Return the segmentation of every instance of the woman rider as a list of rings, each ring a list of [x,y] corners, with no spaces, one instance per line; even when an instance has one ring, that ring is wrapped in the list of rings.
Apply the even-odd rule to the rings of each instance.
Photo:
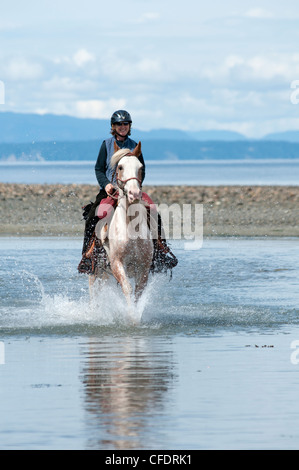
[[[103,199],[113,201],[109,196],[116,192],[112,180],[112,171],[110,167],[110,160],[115,151],[114,146],[115,142],[120,149],[128,149],[133,151],[138,144],[130,138],[132,121],[130,114],[124,110],[118,110],[113,113],[111,119],[111,137],[103,141],[98,156],[95,166],[95,172],[97,180],[100,186],[100,191],[97,196],[95,202],[90,204],[84,208],[83,216],[86,220],[83,246],[82,253],[83,257],[78,267],[79,272],[91,274],[93,271],[91,260],[85,256],[90,244],[91,237],[93,236],[95,227],[99,219],[96,213],[97,208]],[[154,240],[154,256],[152,270],[158,272],[172,268],[177,264],[177,260],[166,245],[166,240],[161,238],[161,219],[158,214],[158,220],[159,224],[158,231],[159,235],[158,240]],[[97,251],[98,258],[102,259],[104,265],[106,265],[106,251],[101,245]],[[138,158],[142,164],[142,183],[145,176],[145,164],[142,153]],[[154,204],[147,194],[143,193],[143,197],[149,205]]]

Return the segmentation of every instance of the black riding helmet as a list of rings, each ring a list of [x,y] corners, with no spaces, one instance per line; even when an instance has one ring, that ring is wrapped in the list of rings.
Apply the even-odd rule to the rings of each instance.
[[[125,122],[132,123],[132,120],[130,115],[127,111],[123,110],[119,110],[114,112],[111,118],[111,125],[122,122]]]

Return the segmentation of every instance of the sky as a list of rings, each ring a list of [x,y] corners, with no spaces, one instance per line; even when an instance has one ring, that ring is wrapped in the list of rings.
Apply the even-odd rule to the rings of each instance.
[[[108,119],[116,109],[126,109],[131,113],[134,127],[142,130],[173,128],[190,131],[217,130],[237,131],[248,137],[259,138],[269,133],[299,129],[299,15],[298,0],[258,0],[226,0],[150,0],[114,0],[110,2],[98,0],[61,0],[57,2],[45,0],[2,0],[0,22],[0,111],[44,114],[49,113],[86,118]]]

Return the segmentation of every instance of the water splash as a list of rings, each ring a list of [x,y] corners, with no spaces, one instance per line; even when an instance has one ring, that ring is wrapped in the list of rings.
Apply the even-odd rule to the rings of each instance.
[[[132,322],[128,314],[126,300],[120,288],[113,279],[109,280],[103,284],[96,285],[92,296],[89,295],[87,279],[84,288],[78,289],[70,293],[56,282],[52,287],[52,291],[47,292],[49,280],[42,281],[38,276],[22,269],[13,279],[11,290],[15,289],[15,283],[20,287],[17,297],[12,293],[6,305],[0,306],[0,329],[36,329],[45,331],[60,328],[74,330],[103,326],[132,327]],[[139,301],[134,307],[133,315],[135,325],[139,325],[142,321],[143,314],[150,302],[151,296],[151,282]]]
[[[157,280],[151,279],[137,303],[132,300],[132,307],[129,309],[124,296],[119,286],[118,287],[113,279],[110,279],[104,283],[95,285],[94,291],[89,304],[92,311],[97,313],[100,317],[102,322],[107,323],[117,323],[141,325],[143,316],[148,306],[149,308],[152,304],[152,293]]]
[[[139,333],[149,331],[171,332],[188,334],[196,332],[202,333],[204,329],[239,328],[255,327],[260,328],[269,328],[288,323],[298,323],[298,308],[260,305],[256,302],[241,303],[234,297],[223,296],[216,302],[212,287],[203,282],[197,283],[195,290],[191,276],[170,281],[166,276],[153,276],[139,301],[134,307],[133,314],[134,326],[128,315],[126,300],[120,288],[113,279],[97,286],[94,297],[90,298],[87,277],[83,277],[66,270],[64,265],[63,268],[50,271],[46,269],[37,275],[25,269],[15,269],[8,278],[0,277],[1,304],[0,309],[0,331],[9,333],[40,333],[77,334],[95,332],[132,332],[131,328],[138,328]]]

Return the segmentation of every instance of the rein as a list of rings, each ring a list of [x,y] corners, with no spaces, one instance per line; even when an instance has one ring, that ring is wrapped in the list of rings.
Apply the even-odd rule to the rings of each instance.
[[[113,194],[108,194],[108,196],[115,200],[118,200],[119,198],[118,192],[117,189],[116,189]]]
[[[137,180],[140,186],[140,188],[142,183],[140,179],[135,177],[129,178],[125,180],[121,180],[121,179],[117,177],[116,179],[117,183],[121,190],[122,189],[124,192],[124,187],[127,182],[131,180]],[[122,186],[118,183],[121,182]]]
[[[142,184],[142,181],[138,178],[134,177],[124,180],[119,179],[121,178],[116,178],[117,184],[120,189],[126,194],[126,192],[124,189],[125,184],[129,181],[134,179],[137,180],[141,188]],[[113,194],[109,194],[109,198],[110,197],[115,200],[119,200],[120,198],[117,190],[117,188]],[[121,182],[121,185],[118,183]]]

